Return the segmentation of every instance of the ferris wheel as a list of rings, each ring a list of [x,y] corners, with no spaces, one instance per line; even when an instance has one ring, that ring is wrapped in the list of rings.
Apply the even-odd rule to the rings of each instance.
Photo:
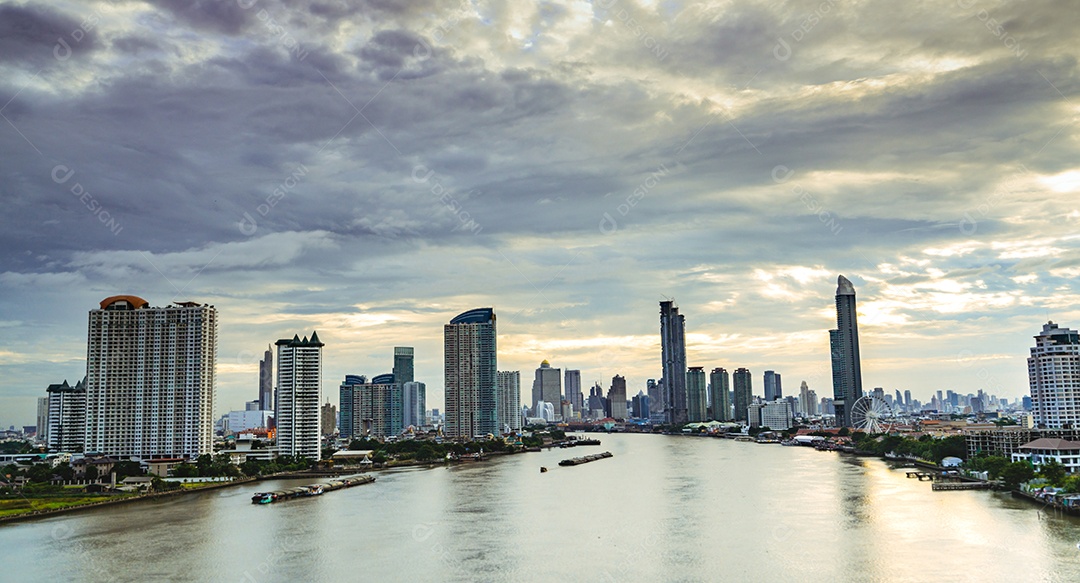
[[[892,429],[893,413],[888,403],[881,399],[872,395],[867,395],[856,400],[851,409],[851,423],[854,428],[871,434],[888,432]]]

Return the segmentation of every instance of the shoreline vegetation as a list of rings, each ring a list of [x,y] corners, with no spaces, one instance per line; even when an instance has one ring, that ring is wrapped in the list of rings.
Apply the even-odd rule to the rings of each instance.
[[[271,462],[250,460],[237,466],[229,463],[227,456],[202,456],[193,464],[181,464],[175,477],[228,477],[233,479],[222,482],[188,483],[169,482],[152,475],[153,490],[146,492],[83,492],[76,486],[62,486],[30,482],[20,490],[0,490],[0,525],[96,508],[176,496],[235,486],[264,480],[322,478],[410,467],[425,467],[482,461],[491,456],[512,455],[563,446],[567,441],[564,431],[554,430],[543,433],[537,432],[516,442],[497,440],[439,443],[417,440],[382,442],[372,439],[351,440],[348,451],[372,451],[366,463],[348,463],[326,467],[304,460],[282,458]],[[949,456],[965,459],[963,468],[957,468],[967,480],[990,481],[1011,492],[1012,497],[1076,515],[1079,510],[1057,504],[1044,493],[1080,493],[1080,475],[1066,475],[1062,466],[1048,464],[1037,471],[1024,462],[1011,462],[1002,456],[981,456],[968,460],[963,436],[936,439],[926,436],[916,439],[892,435],[867,435],[860,432],[838,434],[824,433],[814,435],[825,440],[816,449],[915,465],[942,471],[941,460]],[[781,442],[775,433],[767,430],[756,431],[756,439],[746,440],[747,434],[664,431],[656,434],[737,439],[762,444],[776,444]],[[67,478],[65,464],[59,464],[60,475]],[[787,431],[778,436],[790,438],[795,431]],[[30,475],[38,465],[24,471]],[[128,475],[138,475],[127,467]],[[1026,485],[1035,492],[1021,490]]]

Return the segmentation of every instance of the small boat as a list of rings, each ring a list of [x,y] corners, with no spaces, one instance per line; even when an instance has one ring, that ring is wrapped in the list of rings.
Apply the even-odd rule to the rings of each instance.
[[[548,470],[547,468],[542,466],[541,468],[540,466],[540,472],[543,473],[547,472]]]

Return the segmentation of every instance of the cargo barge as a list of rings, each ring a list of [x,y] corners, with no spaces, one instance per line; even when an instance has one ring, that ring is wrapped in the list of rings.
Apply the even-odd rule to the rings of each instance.
[[[613,457],[613,454],[609,452],[605,452],[598,454],[594,454],[582,457],[574,458],[560,461],[559,466],[575,466],[599,460]]]
[[[328,492],[371,483],[375,481],[375,477],[366,475],[339,479],[321,484],[316,484],[267,492],[257,492],[251,497],[252,504],[267,504],[295,498],[316,496]]]

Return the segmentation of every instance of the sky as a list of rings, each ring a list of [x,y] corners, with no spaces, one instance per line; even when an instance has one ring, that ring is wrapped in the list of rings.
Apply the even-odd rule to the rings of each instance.
[[[764,369],[780,371],[788,395],[804,380],[821,396],[831,396],[828,329],[835,326],[834,296],[838,274],[852,279],[858,294],[864,389],[908,390],[925,401],[936,389],[1016,398],[1027,392],[1026,353],[1046,320],[1080,328],[1080,220],[1076,12],[1072,3],[983,0],[880,2],[579,0],[573,1],[314,0],[0,1],[0,426],[31,424],[46,385],[85,375],[87,312],[111,294],[136,294],[158,307],[185,300],[216,305],[219,319],[216,413],[257,397],[258,357],[276,339],[317,332],[326,345],[323,388],[331,403],[344,375],[390,372],[394,345],[416,347],[416,378],[427,383],[429,407],[442,407],[442,326],[461,311],[491,305],[497,312],[499,369],[522,371],[523,403],[539,361],[581,370],[584,388],[624,374],[631,396],[660,374],[659,301],[673,297],[686,317],[689,366],[751,368],[758,394]]]

